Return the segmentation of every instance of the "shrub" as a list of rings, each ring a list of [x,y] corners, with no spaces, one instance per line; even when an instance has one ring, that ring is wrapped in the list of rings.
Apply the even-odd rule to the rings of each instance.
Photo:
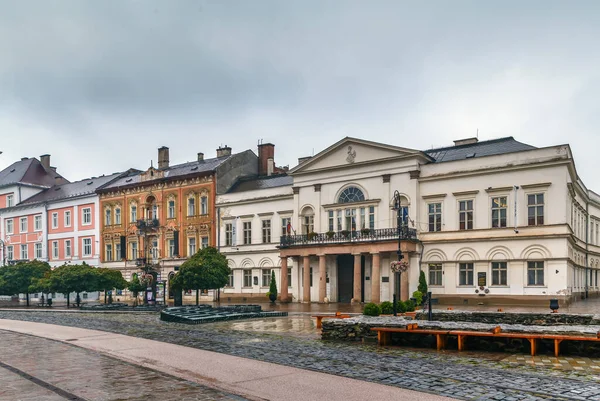
[[[416,301],[415,301],[417,305],[421,305],[423,301],[423,293],[422,293],[418,290],[414,292],[413,293],[412,297],[415,298]]]
[[[427,280],[426,282],[425,272],[422,270],[421,269],[419,279],[418,290],[422,295],[426,295],[428,291]]]
[[[275,272],[273,271],[272,271],[270,284],[269,295],[274,294],[276,299],[278,293],[275,276]]]
[[[335,232],[333,231],[328,231],[327,233],[326,231],[326,235],[330,240],[335,234]]]
[[[374,303],[369,303],[365,305],[363,312],[364,315],[369,316],[379,316],[381,313],[381,307],[378,305]]]
[[[406,312],[414,312],[415,310],[415,305],[413,301],[411,300],[409,300],[405,302],[405,306]]]
[[[398,301],[397,304],[397,311],[398,313],[402,313],[406,312],[406,303],[402,301]]]
[[[393,304],[394,303],[387,301],[380,303],[381,313],[382,314],[393,314]]]

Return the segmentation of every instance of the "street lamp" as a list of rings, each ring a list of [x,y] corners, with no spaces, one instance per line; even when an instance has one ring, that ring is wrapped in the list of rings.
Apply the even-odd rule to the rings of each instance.
[[[403,223],[401,201],[401,196],[399,191],[395,190],[394,195],[394,205],[393,210],[397,211],[397,223],[398,245],[397,256],[398,254],[398,260],[397,264],[398,268],[393,270],[398,273],[397,278],[395,281],[395,286],[399,293],[400,292],[401,280],[401,262],[404,257],[401,250],[401,244],[403,228]],[[393,312],[394,316],[397,316],[397,298],[400,294],[396,294],[396,291],[394,291],[393,298]]]

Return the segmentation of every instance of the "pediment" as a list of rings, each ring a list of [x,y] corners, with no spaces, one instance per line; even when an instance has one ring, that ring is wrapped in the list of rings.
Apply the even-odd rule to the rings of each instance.
[[[425,154],[417,150],[399,147],[353,138],[347,137],[316,155],[302,163],[290,171],[290,173],[301,173],[336,168],[340,168],[380,161],[413,156],[428,158]]]

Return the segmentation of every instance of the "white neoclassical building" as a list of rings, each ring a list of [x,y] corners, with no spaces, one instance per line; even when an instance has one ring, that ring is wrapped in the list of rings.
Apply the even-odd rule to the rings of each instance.
[[[546,303],[553,297],[567,303],[575,298],[598,294],[598,274],[600,258],[600,196],[587,189],[578,177],[569,145],[536,148],[509,137],[480,142],[474,138],[456,141],[454,146],[424,151],[403,148],[352,138],[345,138],[313,157],[304,159],[285,176],[251,180],[220,199],[220,242],[235,271],[226,294],[266,294],[266,270],[275,269],[281,297],[300,302],[362,302],[391,300],[394,293],[407,300],[416,289],[420,270],[425,272],[430,289],[440,303],[463,304]],[[401,249],[409,270],[403,274],[391,272],[390,264],[397,259],[399,233]],[[400,213],[402,217],[402,230],[397,230],[397,212],[394,208],[394,194],[397,190],[401,196]],[[265,238],[265,224],[271,224],[270,236]]]

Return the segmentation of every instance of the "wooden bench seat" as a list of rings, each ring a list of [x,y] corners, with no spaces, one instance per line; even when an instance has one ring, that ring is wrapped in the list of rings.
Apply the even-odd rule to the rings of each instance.
[[[334,315],[324,315],[326,314],[320,315],[313,315],[310,317],[316,318],[316,326],[318,329],[322,328],[322,320],[325,318],[342,319],[351,317],[350,315],[339,313],[341,312],[336,312],[336,314]]]
[[[457,336],[458,350],[462,352],[465,348],[465,341],[467,337],[481,337],[512,338],[525,339],[529,341],[531,346],[531,355],[535,356],[537,352],[537,344],[538,340],[554,340],[554,353],[557,358],[560,352],[560,343],[563,341],[593,341],[600,342],[600,332],[596,337],[590,336],[564,335],[558,335],[538,333],[510,333],[502,332],[500,326],[495,327],[490,331],[448,330],[429,329],[417,328],[417,324],[409,324],[406,328],[400,327],[375,327],[370,330],[376,331],[378,335],[378,344],[383,346],[388,345],[391,341],[391,333],[407,333],[431,335],[436,336],[438,350],[445,349],[448,336]]]

